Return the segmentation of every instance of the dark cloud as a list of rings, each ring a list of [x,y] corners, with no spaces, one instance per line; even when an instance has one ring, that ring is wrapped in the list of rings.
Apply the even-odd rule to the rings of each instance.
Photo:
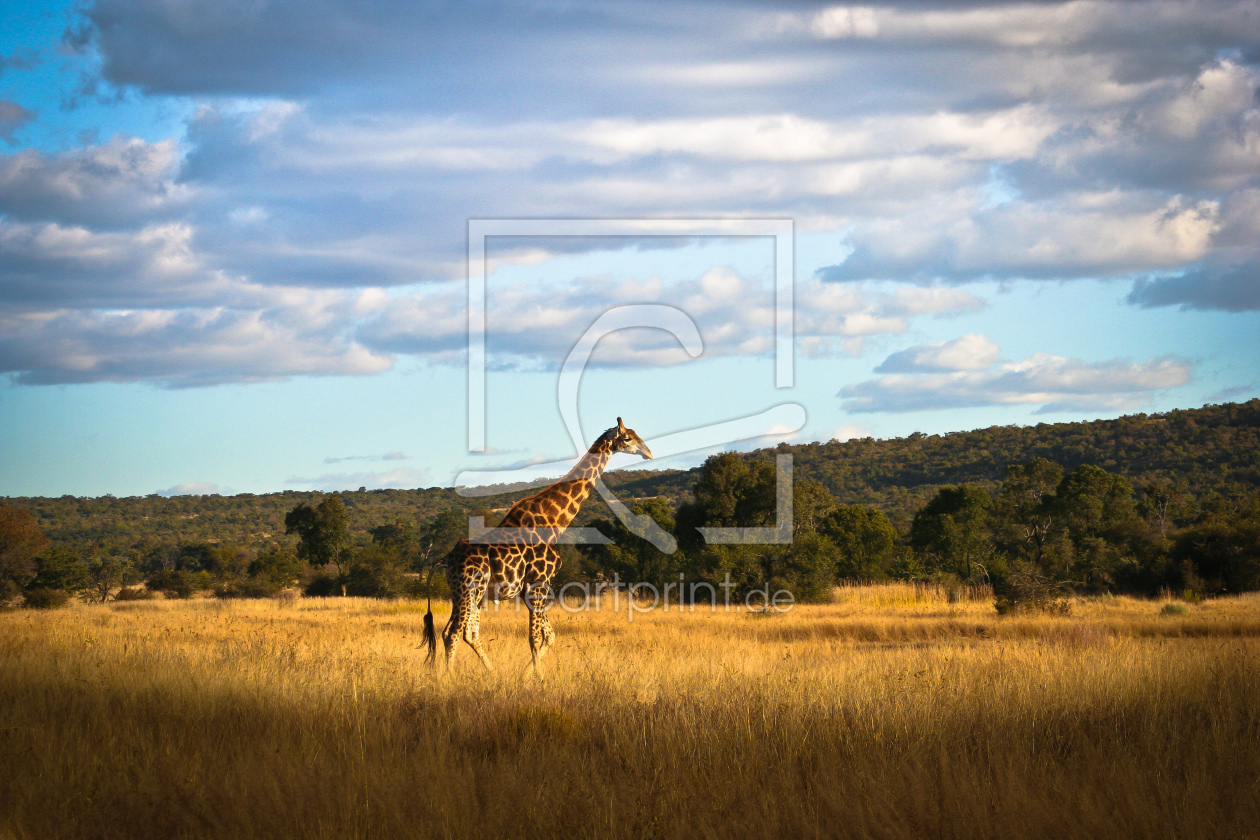
[[[1143,307],[1178,306],[1184,309],[1213,310],[1239,312],[1260,310],[1260,253],[1253,253],[1235,261],[1226,259],[1203,262],[1171,276],[1138,278],[1126,299],[1129,303]]]
[[[16,143],[16,132],[35,117],[36,113],[14,102],[0,99],[0,138],[11,144]]]
[[[1252,250],[1260,208],[1260,74],[1250,61],[1260,37],[1254,1],[1116,3],[893,2],[873,7],[826,7],[804,2],[428,3],[272,0],[267,2],[97,0],[68,28],[64,46],[100,64],[82,90],[179,97],[190,114],[185,135],[162,142],[123,137],[53,153],[28,150],[0,157],[0,301],[8,325],[0,366],[26,382],[144,379],[182,385],[316,373],[371,373],[404,352],[447,363],[462,359],[464,259],[469,218],[792,217],[802,230],[833,230],[853,251],[800,290],[797,321],[803,353],[858,353],[865,337],[900,332],[917,316],[976,308],[982,302],[949,285],[984,279],[1138,278],[1130,303],[1238,310],[1256,309]],[[503,290],[492,304],[491,365],[551,365],[620,291],[595,281],[587,289]],[[715,355],[766,352],[765,306],[698,293],[696,315]],[[681,247],[683,238],[606,240],[584,238],[491,241],[491,260],[540,259],[584,251]],[[681,356],[672,342],[643,333],[606,345],[635,364]],[[886,360],[883,372],[949,370],[951,347],[918,347]],[[900,302],[855,285],[871,278],[921,283]],[[0,105],[0,137],[13,138],[29,111],[5,121]]]

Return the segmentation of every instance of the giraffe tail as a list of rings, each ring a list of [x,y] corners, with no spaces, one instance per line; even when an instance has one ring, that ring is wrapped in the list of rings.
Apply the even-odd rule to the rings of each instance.
[[[425,643],[427,647],[426,663],[432,662],[435,668],[437,663],[436,657],[437,641],[431,602],[431,583],[433,571],[437,568],[437,563],[430,568],[426,584],[426,590],[428,597],[427,613],[424,618],[424,625],[423,634]]]

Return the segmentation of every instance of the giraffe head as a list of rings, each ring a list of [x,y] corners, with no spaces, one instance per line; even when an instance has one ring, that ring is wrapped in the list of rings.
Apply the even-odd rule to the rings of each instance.
[[[617,428],[608,430],[612,437],[612,451],[617,452],[623,452],[631,454],[638,454],[647,459],[653,458],[651,451],[643,440],[634,430],[626,428],[620,417],[618,419]]]

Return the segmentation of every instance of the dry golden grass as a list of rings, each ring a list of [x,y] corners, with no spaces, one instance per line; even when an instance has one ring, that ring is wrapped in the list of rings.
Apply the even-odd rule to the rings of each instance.
[[[694,837],[1243,837],[1260,835],[1260,601],[1255,595],[1191,605],[1183,616],[1160,616],[1161,603],[1124,598],[1075,602],[1071,617],[996,616],[989,601],[948,602],[942,591],[893,586],[844,589],[832,605],[797,608],[785,616],[670,611],[628,616],[610,612],[552,615],[559,636],[545,687],[520,675],[528,660],[524,612],[488,611],[482,630],[498,672],[482,674],[465,646],[453,679],[435,679],[421,661],[421,606],[347,599],[245,602],[136,602],[0,615],[0,837]]]

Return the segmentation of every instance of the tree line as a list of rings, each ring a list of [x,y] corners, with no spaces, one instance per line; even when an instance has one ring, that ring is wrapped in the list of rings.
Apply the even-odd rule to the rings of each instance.
[[[635,513],[650,515],[677,540],[678,551],[666,554],[628,530],[593,496],[576,525],[593,525],[613,540],[611,545],[559,546],[564,562],[558,583],[617,579],[661,586],[679,580],[733,583],[741,592],[771,584],[807,601],[825,598],[837,580],[924,580],[993,585],[1003,608],[1060,603],[1067,592],[1182,592],[1192,596],[1260,589],[1260,402],[1029,429],[1002,427],[951,435],[837,442],[714,456],[694,471],[611,473],[606,479]],[[466,515],[481,514],[489,525],[525,490],[514,488],[490,510],[441,487],[426,490],[272,494],[261,496],[116,499],[16,499],[0,504],[0,601],[55,604],[74,591],[90,598],[139,597],[156,590],[177,598],[209,589],[224,597],[266,596],[300,585],[310,594],[394,597],[423,592],[422,570],[466,533]],[[776,514],[773,456],[787,453],[794,459],[792,542],[784,545],[709,545],[701,538],[698,527],[773,527]],[[995,466],[1008,453],[1023,457]]]

